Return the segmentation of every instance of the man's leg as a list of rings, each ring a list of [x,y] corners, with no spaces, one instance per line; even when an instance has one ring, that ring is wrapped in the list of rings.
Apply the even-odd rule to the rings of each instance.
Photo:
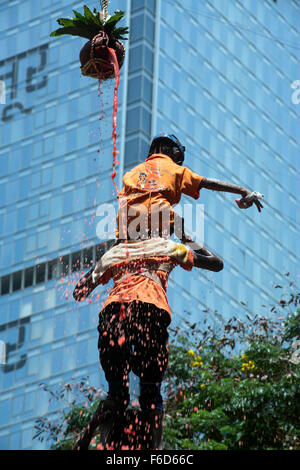
[[[162,408],[162,399],[160,391],[160,387],[167,367],[169,351],[167,347],[168,335],[167,327],[170,323],[170,317],[167,311],[158,309],[155,305],[138,302],[136,309],[134,328],[134,343],[135,347],[132,364],[132,369],[134,373],[140,377],[141,388],[140,403],[142,409],[149,409],[155,407]]]
[[[99,317],[98,331],[99,333],[98,344],[99,356],[100,362],[105,374],[109,389],[107,398],[115,401],[126,408],[129,402],[129,379],[130,365],[131,345],[130,338],[128,334],[128,318],[125,306],[118,303],[111,303],[101,313]]]
[[[154,305],[139,303],[139,308],[137,309],[134,341],[135,347],[132,368],[134,373],[140,377],[140,395],[139,399],[141,408],[149,425],[150,448],[155,449],[160,448],[162,439],[163,401],[161,393],[161,385],[167,366],[169,352],[167,346],[168,336],[167,327],[170,322],[170,317],[168,313],[163,310],[159,310]]]
[[[129,403],[129,386],[128,382],[129,364],[129,360],[131,349],[126,333],[127,327],[122,315],[123,311],[120,304],[115,303],[110,305],[100,313],[98,329],[99,334],[98,347],[100,355],[100,361],[104,371],[109,387],[107,399],[101,401],[88,426],[81,433],[75,443],[73,450],[88,450],[90,442],[99,425],[101,425],[101,442],[105,450],[115,423],[124,413]],[[124,338],[128,340],[123,342]]]

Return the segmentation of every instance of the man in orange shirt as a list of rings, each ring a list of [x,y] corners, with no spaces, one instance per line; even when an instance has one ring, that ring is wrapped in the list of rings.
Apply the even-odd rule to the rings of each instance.
[[[183,249],[181,244],[175,244],[176,256],[172,256],[172,243],[169,237],[176,229],[176,216],[172,207],[180,201],[182,193],[197,199],[202,188],[239,194],[243,197],[236,201],[240,209],[249,208],[254,202],[260,213],[262,206],[259,200],[264,196],[236,185],[200,176],[183,166],[185,149],[174,135],[158,135],[153,140],[146,161],[137,166],[123,176],[124,186],[119,196],[120,207],[117,218],[117,242],[120,246],[122,254],[118,264],[118,257],[111,259],[112,268],[103,271],[103,266],[96,266],[77,285],[73,295],[77,301],[83,299],[100,283],[105,283],[112,276],[115,284],[100,314],[98,327],[100,359],[109,387],[108,399],[103,402],[95,414],[94,424],[105,408],[125,410],[129,402],[128,375],[131,368],[139,377],[141,390],[140,403],[142,410],[150,410],[154,406],[154,416],[158,416],[162,408],[162,398],[160,392],[160,385],[166,369],[168,358],[166,343],[168,338],[167,327],[170,322],[170,311],[166,295],[167,280],[173,261],[188,270],[193,266],[216,271],[223,268],[222,261],[205,248],[193,243],[185,234],[181,218],[179,238],[197,251]],[[183,264],[178,261],[178,251],[183,252],[186,259]],[[135,253],[134,239],[146,241],[138,244],[139,252]],[[155,250],[150,251],[156,238],[161,236]],[[139,262],[146,257],[146,267],[145,271]],[[169,246],[164,246],[162,238],[169,241]],[[167,213],[168,218],[160,217],[160,213]],[[153,435],[154,449],[158,438]],[[131,353],[132,344],[136,347],[132,357]],[[80,440],[78,447],[84,445]],[[149,248],[148,256],[144,255]]]
[[[239,194],[243,197],[236,201],[239,208],[245,209],[255,204],[260,212],[263,207],[259,200],[264,196],[256,192],[252,192],[243,187],[222,181],[206,178],[195,173],[187,167],[182,166],[184,161],[185,148],[173,134],[160,134],[153,138],[149,151],[148,158],[142,163],[138,165],[124,175],[123,180],[124,185],[122,191],[118,194],[120,208],[117,217],[117,226],[116,237],[122,239],[140,239],[158,236],[168,237],[175,231],[176,235],[175,213],[172,207],[180,201],[182,194],[198,199],[202,188]],[[179,226],[179,239],[182,239],[182,230]],[[165,225],[161,220],[159,213],[163,214]]]
[[[166,294],[168,275],[178,265],[189,272],[194,267],[216,271],[223,269],[223,261],[203,247],[201,252],[194,252],[183,245],[168,239],[161,238],[124,242],[117,240],[90,271],[78,282],[73,293],[75,300],[80,301],[86,299],[99,284],[105,284],[113,277],[114,285],[100,312],[98,329],[99,335],[98,345],[100,361],[109,387],[107,399],[101,402],[88,427],[79,438],[73,449],[86,450],[94,431],[106,414],[113,412],[110,420],[121,417],[129,403],[129,373],[131,369],[140,379],[140,407],[150,423],[150,436],[151,448],[158,448],[161,438],[163,409],[160,389],[168,361],[168,333],[167,328],[171,321],[171,314]]]

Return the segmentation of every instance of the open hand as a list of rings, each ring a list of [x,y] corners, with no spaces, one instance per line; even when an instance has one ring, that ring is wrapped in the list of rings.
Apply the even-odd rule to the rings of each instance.
[[[255,204],[260,213],[263,206],[259,200],[259,199],[263,199],[264,195],[261,194],[257,192],[252,192],[248,191],[250,192],[245,196],[240,199],[235,200],[237,204],[240,209],[246,209],[250,207],[254,204]]]

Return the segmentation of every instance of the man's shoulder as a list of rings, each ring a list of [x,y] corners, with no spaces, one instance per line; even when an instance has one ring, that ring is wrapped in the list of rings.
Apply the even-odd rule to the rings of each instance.
[[[136,165],[132,168],[130,170],[126,171],[124,175],[129,175],[134,174],[141,171],[141,170],[145,168],[145,162],[142,162]]]

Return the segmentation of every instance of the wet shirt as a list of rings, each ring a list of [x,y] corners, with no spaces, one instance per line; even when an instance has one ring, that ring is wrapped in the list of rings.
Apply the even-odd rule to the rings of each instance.
[[[149,228],[151,222],[150,215],[151,211],[159,211],[163,208],[169,210],[170,226],[173,227],[174,223],[174,213],[172,206],[180,201],[182,194],[198,199],[200,190],[201,182],[204,178],[188,168],[176,164],[169,156],[161,154],[154,154],[147,158],[146,161],[137,166],[125,174],[123,178],[124,187],[118,195],[120,207],[117,217],[117,238],[126,238],[126,230],[141,212],[145,212],[147,216]]]
[[[167,311],[171,317],[171,313],[166,293],[168,278],[168,273],[164,271],[156,271],[157,277],[158,275],[165,288],[160,287],[156,282],[146,277],[139,275],[130,275],[128,281],[121,281],[118,283],[119,274],[114,277],[114,286],[110,292],[108,297],[103,305],[101,311],[108,305],[113,302],[122,303],[129,303],[133,301],[138,301],[153,304],[158,308]]]
[[[149,278],[138,274],[130,274],[125,281],[120,270],[113,278],[114,285],[107,299],[103,305],[101,311],[108,305],[113,302],[123,303],[129,303],[133,301],[138,301],[153,304],[158,308],[167,311],[171,317],[170,309],[166,293],[168,282],[168,277],[171,271],[167,272],[159,269],[154,272],[159,278],[161,285]],[[190,271],[193,266],[193,254],[191,250],[189,250],[188,261],[183,269]],[[168,262],[172,264],[172,270],[179,264],[170,258],[168,258]],[[161,258],[157,257],[156,259],[158,262]]]

